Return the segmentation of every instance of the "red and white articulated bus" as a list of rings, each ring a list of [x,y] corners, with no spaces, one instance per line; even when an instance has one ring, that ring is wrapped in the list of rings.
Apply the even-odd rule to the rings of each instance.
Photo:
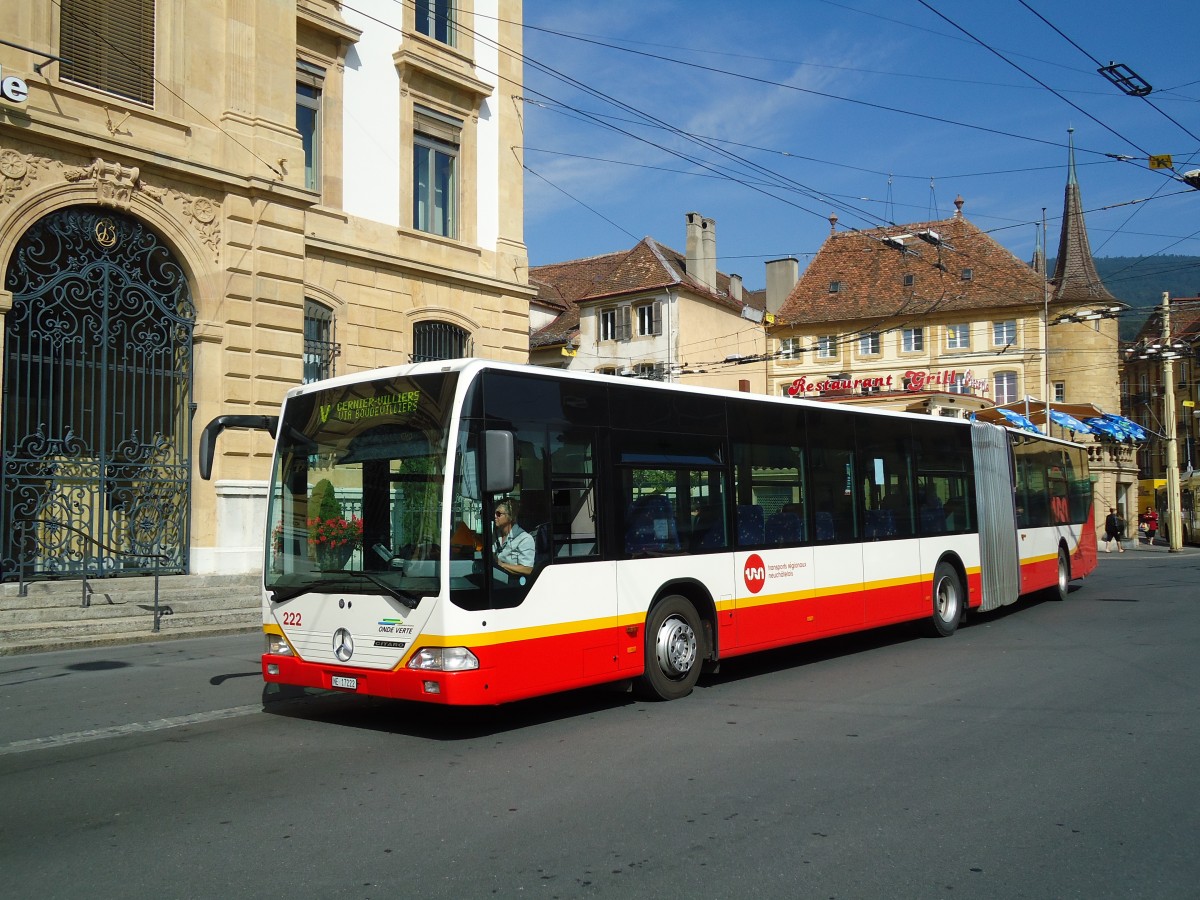
[[[276,435],[265,541],[263,674],[268,682],[446,704],[495,704],[601,683],[631,680],[645,696],[669,700],[689,694],[702,670],[741,654],[906,621],[920,622],[931,635],[952,635],[967,610],[992,610],[1038,590],[1066,596],[1069,580],[1087,575],[1096,565],[1096,538],[1086,452],[1076,445],[987,424],[464,359],[401,366],[304,385],[288,392],[279,417],[223,416],[209,424],[201,440],[201,473],[208,478],[218,435],[226,427],[261,427]]]

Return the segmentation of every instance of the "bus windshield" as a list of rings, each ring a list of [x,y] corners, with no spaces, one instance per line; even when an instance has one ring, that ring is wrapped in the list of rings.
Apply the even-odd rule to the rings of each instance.
[[[265,583],[277,603],[310,591],[347,591],[389,594],[409,606],[438,593],[441,585],[439,536],[443,529],[441,502],[448,427],[457,375],[439,373],[356,383],[297,396],[287,401],[279,425],[278,450],[269,493]]]

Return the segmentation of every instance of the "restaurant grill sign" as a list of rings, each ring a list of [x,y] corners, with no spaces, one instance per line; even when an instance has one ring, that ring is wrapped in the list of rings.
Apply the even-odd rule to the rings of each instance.
[[[914,393],[936,391],[959,393],[984,394],[990,392],[987,378],[976,378],[970,370],[945,369],[937,371],[907,370],[900,374],[893,373],[856,377],[845,375],[822,377],[800,376],[787,387],[788,396],[800,396],[811,393],[822,394],[895,391]]]

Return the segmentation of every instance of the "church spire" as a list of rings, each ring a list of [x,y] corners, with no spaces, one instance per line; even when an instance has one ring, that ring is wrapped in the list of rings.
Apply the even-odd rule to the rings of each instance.
[[[1074,128],[1068,130],[1069,140],[1068,180],[1065,190],[1064,208],[1055,270],[1051,281],[1053,302],[1086,304],[1116,302],[1116,298],[1104,287],[1097,273],[1087,234],[1075,165],[1073,137]]]

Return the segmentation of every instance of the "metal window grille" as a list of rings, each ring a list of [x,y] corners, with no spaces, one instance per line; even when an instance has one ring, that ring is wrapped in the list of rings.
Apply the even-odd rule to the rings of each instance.
[[[94,88],[150,106],[154,105],[155,45],[155,0],[60,0],[60,75],[63,80]]]
[[[413,350],[410,356],[410,362],[420,362],[460,358],[470,356],[473,348],[470,334],[464,329],[451,323],[433,321],[414,324],[413,339]]]
[[[333,373],[333,361],[340,353],[340,345],[333,340],[333,310],[311,301],[306,301],[304,319],[303,378],[305,384],[331,377]]]

